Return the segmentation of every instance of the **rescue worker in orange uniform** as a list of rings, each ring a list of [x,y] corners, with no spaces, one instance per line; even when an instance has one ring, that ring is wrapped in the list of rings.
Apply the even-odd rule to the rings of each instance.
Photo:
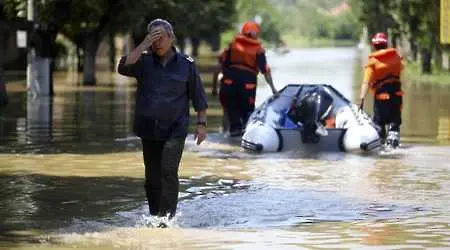
[[[369,59],[364,72],[364,79],[361,87],[360,98],[360,108],[363,109],[364,105],[364,99],[369,89],[374,93],[374,113],[373,120],[375,124],[379,126],[380,137],[384,140],[386,144],[395,148],[399,146],[400,133],[402,101],[403,93],[401,87],[400,74],[403,69],[402,58],[398,53],[395,48],[387,48],[388,43],[386,34],[382,33],[377,33],[372,39],[372,45],[375,51],[369,55]],[[386,126],[388,126],[388,132],[386,135]]]
[[[213,78],[212,95],[217,95],[217,81],[218,75],[221,71],[223,75],[220,81],[220,87],[219,98],[229,125],[229,132],[230,136],[238,136],[242,135],[249,117],[255,108],[255,101],[258,73],[264,74],[265,79],[275,96],[280,95],[274,86],[271,74],[263,47],[258,39],[260,28],[258,24],[254,22],[246,22],[242,28],[240,34],[236,35],[230,45],[219,56],[219,63]]]

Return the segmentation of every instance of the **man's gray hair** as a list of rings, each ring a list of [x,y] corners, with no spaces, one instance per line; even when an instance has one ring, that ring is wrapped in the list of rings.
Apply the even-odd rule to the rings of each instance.
[[[158,27],[163,27],[163,28],[171,37],[175,39],[175,36],[172,25],[166,20],[158,18],[159,19],[155,19],[150,22],[147,27],[147,32],[150,32],[153,28]]]

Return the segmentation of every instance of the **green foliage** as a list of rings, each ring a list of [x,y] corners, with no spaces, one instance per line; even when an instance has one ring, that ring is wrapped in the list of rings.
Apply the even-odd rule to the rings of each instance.
[[[342,0],[320,0],[314,1],[299,0],[293,1],[293,5],[288,7],[286,11],[290,24],[289,23],[291,33],[301,36],[307,37],[311,40],[319,39],[340,40],[351,40],[356,41],[359,37],[361,31],[361,27],[358,23],[358,20],[352,10],[342,10],[342,12],[334,15],[330,13],[330,10],[342,4]]]
[[[27,5],[26,7],[27,2],[26,1],[18,0],[7,0],[3,1],[3,9],[5,13],[7,18],[12,20],[22,18],[26,19],[26,13]]]
[[[130,25],[138,20],[151,6],[152,1],[133,1],[137,4],[129,4],[129,1],[123,0],[53,0],[44,1],[36,1],[38,11],[38,19],[40,23],[53,23],[57,25],[59,31],[77,43],[85,36],[91,33],[99,33],[100,38],[108,29],[117,32],[128,29]],[[5,0],[5,10],[10,18],[26,18],[26,15],[17,15],[21,13],[26,13],[26,0]]]
[[[368,35],[370,36],[377,32],[387,32],[390,34],[392,45],[396,38],[403,38],[410,43],[412,57],[415,61],[418,51],[422,52],[423,64],[423,70],[431,69],[431,59],[430,55],[435,51],[440,51],[439,36],[439,18],[440,14],[439,5],[439,0],[380,0],[376,1],[368,0],[351,0],[352,5],[356,7],[359,19],[368,29]],[[435,57],[439,57],[439,54],[435,54]]]
[[[68,50],[65,45],[61,42],[60,41],[56,41],[55,44],[55,48],[53,52],[55,58],[63,58],[67,56],[68,56]]]
[[[355,41],[359,39],[360,31],[361,31],[358,25],[358,21],[352,12],[347,12],[338,17],[333,17],[329,19],[329,24],[332,35],[329,37],[336,40],[351,40]]]
[[[198,41],[202,39],[213,41],[217,41],[217,35],[230,27],[234,17],[235,7],[235,0],[222,1],[218,0],[132,0],[50,0],[42,1],[36,0],[38,10],[37,21],[43,24],[54,24],[57,30],[76,44],[78,48],[82,48],[84,56],[82,62],[84,66],[84,83],[89,84],[95,84],[95,58],[98,47],[102,39],[107,35],[132,31],[135,42],[140,42],[147,33],[146,26],[154,18],[165,18],[174,25],[175,33],[183,37],[191,37]],[[27,0],[5,0],[5,10],[10,18],[25,18]]]
[[[193,0],[189,1],[179,0],[154,0],[152,6],[146,9],[148,11],[141,15],[139,20],[132,25],[134,37],[137,43],[142,40],[146,33],[146,27],[149,22],[156,18],[164,18],[171,22],[174,28],[175,33],[179,38],[194,37],[202,39],[207,39],[230,28],[235,20],[235,0],[224,1],[216,0]]]
[[[353,4],[359,9],[359,20],[368,27],[369,35],[379,32],[386,32],[390,31],[391,33],[408,37],[413,37],[417,39],[419,45],[423,47],[429,47],[438,40],[436,35],[439,27],[439,0],[381,0],[377,1],[367,0],[352,0]]]
[[[227,31],[223,33],[222,33],[221,37],[221,41],[220,46],[222,48],[227,47],[231,42],[236,34],[236,31],[233,29],[231,29]]]
[[[233,0],[226,1],[210,0],[203,0],[201,1],[197,1],[196,11],[186,11],[193,16],[191,16],[189,24],[185,28],[192,31],[192,35],[196,35],[200,37],[207,37],[213,35],[218,32],[220,33],[227,29],[231,28],[235,17],[235,1]]]
[[[288,21],[284,15],[285,13],[283,7],[285,1],[261,0],[238,0],[236,4],[236,9],[238,10],[237,17],[238,25],[235,26],[235,32],[238,32],[241,24],[249,20],[254,20],[257,15],[261,20],[261,32],[260,36],[262,40],[271,43],[278,43],[281,39],[281,35],[289,26]]]
[[[341,4],[343,0],[317,0],[313,1],[305,0],[254,0],[252,1],[244,0],[237,1],[238,19],[241,23],[247,20],[252,19],[257,15],[262,17],[261,31],[261,37],[264,41],[277,43],[287,34],[309,38],[311,40],[319,39],[342,40],[357,40],[361,30],[357,18],[351,11],[343,12],[342,14],[334,16],[329,13],[329,10]]]
[[[106,30],[110,30],[114,32],[124,32],[132,30],[145,34],[147,22],[155,18],[163,18],[168,20],[173,23],[176,32],[183,36],[194,36],[207,37],[217,32],[221,32],[231,27],[235,16],[235,1],[205,0],[193,0],[189,1],[179,0],[133,0],[131,5],[130,0],[47,0],[44,4],[40,4],[39,8],[40,12],[39,14],[41,22],[54,22],[58,24],[61,32],[70,38],[74,40],[83,35],[90,32],[102,32]],[[10,18],[16,18],[18,13],[26,13],[26,0],[5,0],[5,9]],[[22,18],[27,17],[24,14]],[[41,3],[43,1],[35,1]]]

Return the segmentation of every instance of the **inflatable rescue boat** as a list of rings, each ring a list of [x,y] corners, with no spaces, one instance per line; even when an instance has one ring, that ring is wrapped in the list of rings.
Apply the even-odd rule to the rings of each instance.
[[[368,114],[361,110],[330,85],[322,84],[292,84],[284,87],[277,98],[273,96],[264,101],[251,115],[241,139],[241,145],[244,149],[257,152],[275,152],[293,150],[300,150],[306,147],[313,150],[324,151],[367,152],[375,149],[381,146],[381,140],[376,128]]]

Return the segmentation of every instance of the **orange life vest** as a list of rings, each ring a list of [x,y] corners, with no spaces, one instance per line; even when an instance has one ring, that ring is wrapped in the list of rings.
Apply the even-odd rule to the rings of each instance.
[[[369,61],[367,65],[365,70],[364,79],[369,82],[370,89],[374,92],[376,99],[385,100],[389,100],[392,94],[399,96],[403,95],[400,89],[401,82],[400,81],[400,75],[403,68],[402,63],[402,59],[394,48],[390,48],[388,49],[383,49],[375,52],[369,55]],[[386,84],[398,84],[398,90],[394,93],[379,93],[379,89]]]
[[[383,49],[375,52],[369,55],[369,61],[367,65],[366,64],[365,78],[369,83],[372,90],[379,88],[386,83],[396,83],[400,84],[399,78],[403,67],[402,64],[402,59],[394,48],[390,48],[388,49]]]
[[[259,73],[257,62],[257,54],[264,52],[264,50],[261,44],[258,40],[252,39],[242,35],[237,35],[230,45],[226,52],[224,60],[224,66],[236,68],[249,71],[255,74],[255,75]]]

